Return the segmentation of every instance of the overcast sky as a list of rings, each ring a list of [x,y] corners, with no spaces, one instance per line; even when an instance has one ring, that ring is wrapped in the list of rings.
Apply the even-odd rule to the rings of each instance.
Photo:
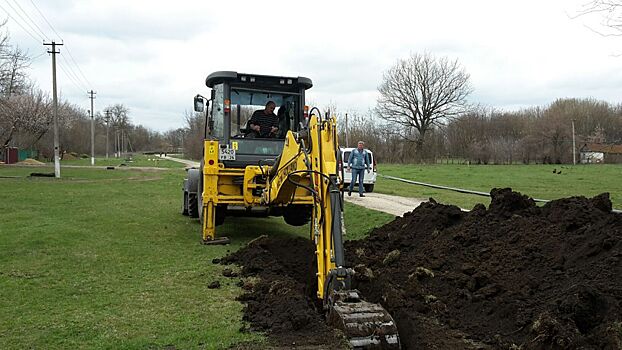
[[[588,28],[599,30],[597,16],[572,18],[588,0],[514,1],[294,1],[183,1],[0,0],[0,14],[7,18],[12,43],[26,49],[36,58],[29,71],[41,89],[51,91],[51,59],[41,44],[42,37],[64,42],[59,59],[58,85],[64,99],[86,108],[90,105],[86,91],[92,88],[96,93],[95,112],[111,104],[121,103],[130,108],[132,122],[160,131],[183,126],[183,113],[191,109],[193,96],[198,93],[206,95],[205,76],[218,70],[310,77],[315,83],[307,98],[318,105],[335,104],[340,111],[364,111],[375,105],[382,73],[399,59],[422,52],[458,59],[470,75],[474,91],[470,98],[471,102],[507,109],[546,104],[563,97],[590,97],[616,103],[622,102],[622,37],[603,37]],[[45,21],[36,8],[40,10],[56,32]],[[70,79],[72,69],[79,78]]]

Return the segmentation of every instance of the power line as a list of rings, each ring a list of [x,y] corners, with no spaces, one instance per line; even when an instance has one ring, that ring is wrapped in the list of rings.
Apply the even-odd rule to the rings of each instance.
[[[83,83],[89,86],[93,86],[92,85],[81,69],[77,62],[71,53],[70,49],[66,46],[65,48],[69,56],[73,63],[76,67],[82,78],[81,78],[74,72],[79,81],[83,79]],[[65,41],[64,40],[51,24],[46,17],[33,0],[29,0],[39,14],[47,24],[49,27],[57,36],[61,41]],[[70,67],[69,63],[67,67]]]
[[[31,58],[31,61],[35,61],[47,53],[45,52],[42,53],[36,56]]]
[[[81,87],[79,83],[76,82],[75,78],[69,73],[61,62],[58,62],[58,66],[65,74],[69,79],[70,82],[80,91],[84,90],[83,89],[83,87]]]
[[[41,41],[45,41],[43,40],[45,39],[41,40],[41,38],[37,38],[27,29],[9,13],[2,5],[0,5],[0,9],[4,11],[9,17],[10,18],[16,23],[30,36],[38,43]]]
[[[82,76],[83,80],[84,79],[88,86],[92,86],[92,85],[86,77],[82,71],[80,67],[74,58],[70,51],[68,47],[66,49],[68,53],[70,58],[73,62]]]
[[[81,83],[84,86],[82,87],[88,88],[88,86],[86,85],[84,85],[84,83],[75,72],[71,66],[69,61],[64,57],[66,56],[61,55],[61,57],[64,61],[65,62],[68,69],[69,69],[73,76],[73,78],[75,78],[77,82]]]
[[[38,7],[33,0],[30,0],[30,1],[37,11],[48,25],[57,36],[58,38],[62,40],[61,36],[56,31]]]
[[[17,0],[13,0],[13,1],[19,8],[25,16],[26,16],[45,38],[46,39],[48,39],[47,35],[45,33],[37,24],[28,14],[21,6]]]
[[[9,17],[12,20],[17,24],[31,37],[37,41],[42,40],[40,41],[45,41],[45,39],[39,36],[39,34],[36,30],[34,34],[23,25],[22,22],[18,21],[15,17],[12,16],[10,12],[5,9],[2,5],[0,5],[0,9],[2,9]],[[32,58],[31,57],[31,61],[34,61],[46,54],[45,50],[44,52]],[[36,39],[35,35],[40,37]],[[11,7],[15,12],[15,8]],[[28,26],[28,27],[32,29],[32,26]],[[19,17],[23,20],[24,20],[23,17]],[[9,6],[11,5],[7,3]]]
[[[19,11],[7,0],[5,0],[5,4],[9,6],[13,12],[9,12],[4,6],[0,5],[0,9],[3,11],[31,37],[38,42],[40,38],[42,42],[45,42],[47,36],[28,14],[24,10],[17,2],[15,2],[19,8],[27,17],[32,23],[28,22],[25,17],[21,15]],[[78,90],[82,90],[86,87],[85,83],[90,85],[90,83],[67,48],[68,54],[76,67],[82,76],[82,79],[75,71],[72,67],[71,63],[66,59],[64,55],[60,55],[67,65],[65,66],[59,62],[58,66],[65,74],[69,80]],[[32,0],[31,1],[41,16],[50,27],[55,34],[62,40],[62,39],[41,11]],[[39,58],[42,55],[39,55],[32,60]],[[61,44],[55,44],[60,46]],[[18,16],[20,20],[17,19]]]
[[[66,70],[63,65],[59,64],[58,65],[58,66],[65,74],[69,79],[68,80],[72,83],[75,88],[81,91],[83,89],[75,81]]]
[[[47,39],[45,34],[40,31],[42,30],[37,31],[38,26],[33,26],[31,22],[32,22],[32,20],[28,21],[9,1],[10,0],[5,0],[5,2],[22,21],[38,36],[39,36],[45,40],[46,39]],[[22,11],[23,13],[23,8]],[[44,35],[39,35],[42,34]]]

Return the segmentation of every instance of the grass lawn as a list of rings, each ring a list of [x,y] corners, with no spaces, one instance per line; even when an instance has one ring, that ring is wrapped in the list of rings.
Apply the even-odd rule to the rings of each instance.
[[[547,199],[555,199],[579,195],[590,197],[605,192],[609,192],[614,208],[622,209],[622,165],[479,165],[410,165],[382,164],[378,167],[378,173],[421,182],[487,192],[493,188],[508,187],[534,198]],[[453,204],[469,209],[477,203],[490,204],[490,198],[408,184],[379,177],[374,190],[381,193],[410,197],[427,198],[432,197],[441,202]],[[554,169],[561,173],[553,173]]]
[[[26,177],[32,172],[43,172],[42,168],[0,166],[0,337],[0,349],[38,348],[43,349],[160,349],[172,345],[179,349],[221,349],[238,342],[253,341],[260,347],[264,340],[261,334],[240,333],[242,305],[234,300],[241,290],[234,285],[237,280],[221,278],[222,266],[211,264],[212,259],[223,256],[261,234],[308,236],[308,228],[286,226],[281,218],[228,218],[218,233],[231,237],[233,242],[230,246],[203,246],[199,244],[199,222],[180,215],[180,192],[184,171],[178,168],[151,170],[131,167],[113,170],[81,168],[62,168],[62,179]],[[361,237],[373,227],[392,220],[392,216],[347,204],[345,220],[350,238]],[[217,279],[222,283],[221,289],[208,289],[206,285]]]
[[[104,157],[95,157],[95,166],[119,166],[122,164],[126,164],[123,166],[134,167],[152,167],[175,168],[182,168],[185,166],[180,163],[160,158],[154,155],[135,154],[130,157],[124,158],[115,158],[111,156],[107,159]],[[61,167],[64,165],[68,165],[91,166],[91,159],[90,158],[71,159],[61,160]],[[49,163],[53,165],[53,162]]]

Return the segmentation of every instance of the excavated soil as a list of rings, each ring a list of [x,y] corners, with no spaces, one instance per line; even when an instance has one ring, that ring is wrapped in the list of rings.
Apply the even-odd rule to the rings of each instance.
[[[234,263],[242,267],[240,273],[241,277],[258,277],[240,280],[240,286],[247,291],[239,299],[245,306],[243,320],[249,322],[248,330],[267,333],[272,347],[287,349],[292,348],[317,349],[347,349],[342,335],[327,326],[324,320],[321,303],[317,302],[316,292],[317,288],[315,251],[315,247],[310,240],[298,237],[290,238],[261,236],[251,242],[244,248],[222,259],[219,263],[228,264]]]
[[[346,242],[347,261],[355,270],[354,286],[370,301],[382,304],[393,316],[398,326],[403,349],[622,349],[622,215],[612,213],[608,193],[591,198],[575,197],[557,200],[538,208],[532,199],[507,189],[494,189],[490,206],[476,205],[471,212],[462,212],[458,207],[439,204],[433,200],[373,231],[367,239]],[[255,283],[245,282],[243,286],[248,291],[239,299],[246,304],[244,319],[249,322],[250,329],[266,332],[276,346],[309,345],[327,348],[343,346],[338,334],[326,328],[319,305],[315,303],[314,246],[305,239],[261,237],[223,261],[243,266],[241,276],[258,276]]]

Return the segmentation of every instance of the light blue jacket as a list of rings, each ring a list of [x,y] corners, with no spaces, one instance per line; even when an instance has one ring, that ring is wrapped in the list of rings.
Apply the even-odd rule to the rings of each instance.
[[[367,152],[364,148],[362,152],[359,152],[358,148],[355,148],[350,154],[348,161],[348,166],[352,168],[353,169],[368,169],[370,165],[367,156]]]

